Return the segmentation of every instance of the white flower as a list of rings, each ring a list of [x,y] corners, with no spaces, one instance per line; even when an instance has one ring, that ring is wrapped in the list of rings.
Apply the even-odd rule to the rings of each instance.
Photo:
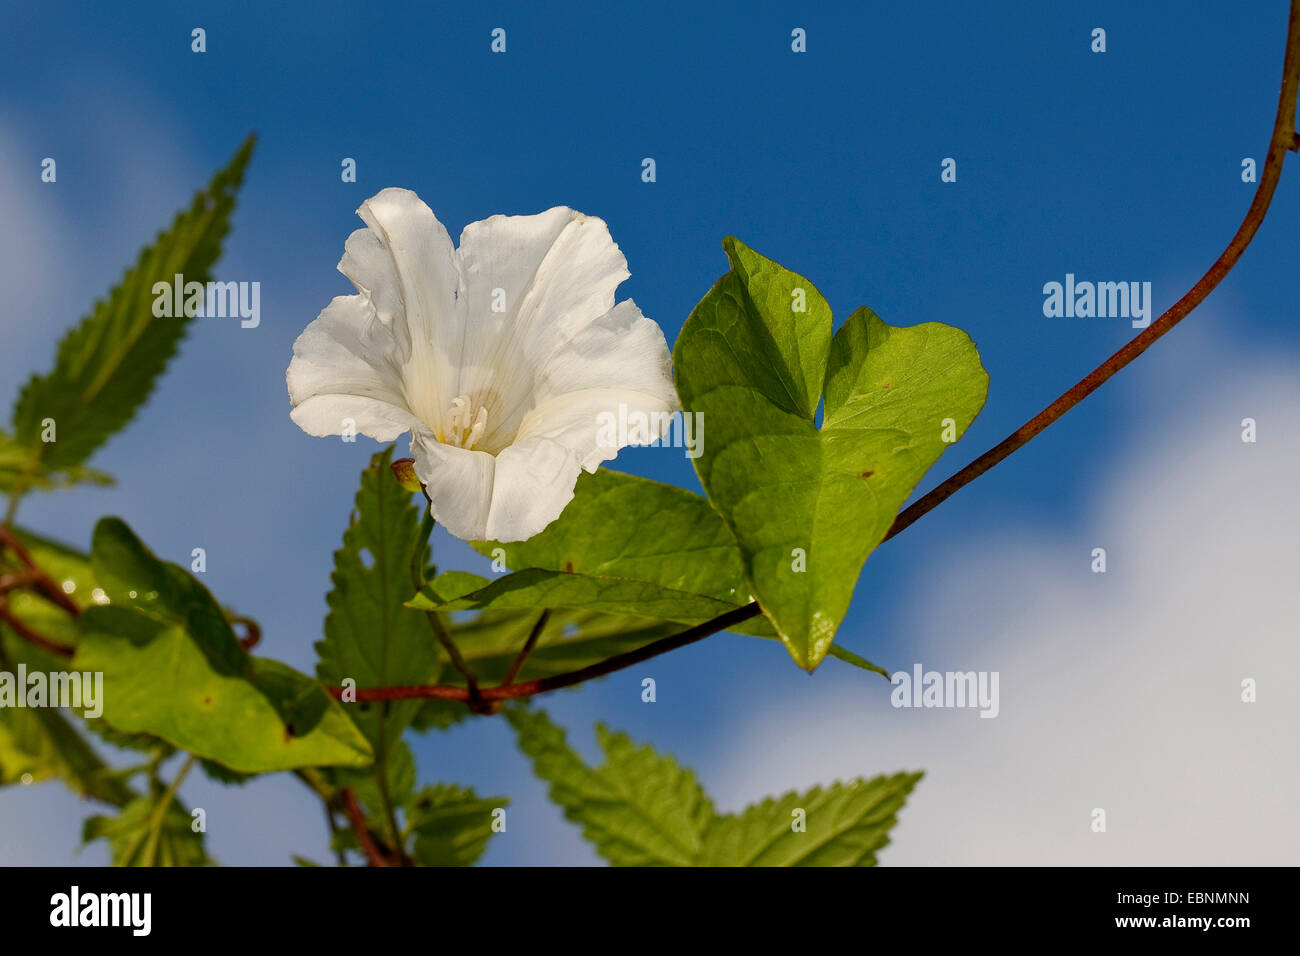
[[[428,206],[409,190],[388,187],[357,210],[368,228],[351,233],[338,267],[360,294],[335,298],[296,340],[287,374],[293,421],[312,436],[343,435],[349,428],[385,443],[409,430],[417,477],[426,485],[435,519],[461,539],[514,541],[528,539],[556,519],[571,499],[580,469],[591,472],[619,451],[598,439],[598,416],[625,406],[663,423],[679,407],[671,379],[670,356],[662,330],[628,299],[615,305],[615,290],[630,273],[604,222],[560,206],[534,216],[495,216],[464,228],[458,250]]]

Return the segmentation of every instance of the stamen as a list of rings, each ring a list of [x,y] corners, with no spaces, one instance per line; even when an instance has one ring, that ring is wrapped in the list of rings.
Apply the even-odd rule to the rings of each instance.
[[[445,436],[445,443],[471,450],[482,437],[486,429],[487,421],[487,407],[480,407],[476,415],[471,419],[473,412],[469,396],[463,395],[454,398],[446,415],[447,429]]]

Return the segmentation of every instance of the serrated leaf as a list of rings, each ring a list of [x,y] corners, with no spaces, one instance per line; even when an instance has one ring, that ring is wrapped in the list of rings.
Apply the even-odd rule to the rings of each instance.
[[[82,465],[75,465],[55,470],[44,470],[33,459],[32,449],[17,442],[4,431],[0,429],[0,492],[8,493],[29,488],[37,490],[54,490],[86,484],[104,487],[115,485],[115,479],[107,473]]]
[[[964,332],[935,322],[904,329],[886,325],[868,309],[858,309],[831,339],[831,308],[808,280],[729,238],[723,243],[732,267],[690,314],[673,350],[677,387],[685,412],[704,415],[708,438],[694,463],[706,492],[739,543],[746,580],[795,661],[811,671],[823,659],[845,614],[863,563],[885,536],[903,502],[950,441],[959,438],[983,405],[988,381],[973,343]],[[820,429],[815,422],[821,396],[826,404]]]
[[[424,866],[471,866],[482,856],[492,835],[493,811],[509,804],[508,797],[478,797],[473,789],[446,784],[439,784],[423,789],[409,799],[406,809],[407,824],[414,836],[414,856]]]
[[[790,792],[778,798],[769,798],[735,815],[718,816],[706,836],[701,866],[870,866],[876,864],[876,853],[889,842],[888,832],[897,823],[897,814],[922,774],[902,773],[814,788],[804,793]],[[795,829],[800,811],[804,830]]]
[[[136,263],[84,320],[61,339],[53,371],[32,377],[23,388],[13,412],[14,441],[30,453],[21,470],[31,476],[72,469],[84,462],[105,440],[128,423],[145,400],[183,337],[193,316],[154,317],[154,283],[171,283],[178,273],[188,281],[208,282],[219,255],[254,141],[251,136],[213,179],[138,258]],[[42,441],[43,421],[54,420],[56,441]]]
[[[243,773],[264,772],[307,766],[365,766],[374,758],[369,743],[319,683],[276,661],[247,656],[214,599],[198,581],[177,565],[159,561],[119,519],[105,517],[95,528],[91,565],[109,603],[87,609],[81,617],[81,639],[72,665],[77,669],[103,672],[105,689],[103,719],[121,732],[151,734],[185,750]]]
[[[672,758],[659,756],[647,746],[637,747],[627,736],[597,727],[598,738],[606,759],[602,768],[592,770],[567,746],[564,732],[541,711],[514,706],[505,712],[517,735],[520,748],[532,761],[536,774],[550,784],[550,798],[563,808],[567,818],[582,827],[583,833],[602,857],[619,866],[692,866],[702,849],[704,833],[713,815],[712,805],[690,770],[682,770]]]
[[[403,489],[390,472],[392,447],[375,454],[361,476],[355,511],[343,537],[343,547],[335,553],[323,640],[314,645],[318,654],[317,677],[334,687],[351,678],[358,688],[434,683],[441,671],[434,635],[424,614],[403,605],[415,590],[412,567],[425,568],[428,548],[420,533],[420,514],[409,491]],[[396,739],[420,709],[419,700],[390,702],[387,706],[366,708],[348,705],[349,713],[377,748],[382,737],[389,742]]]
[[[597,735],[606,758],[604,766],[592,770],[567,744],[564,731],[539,710],[516,705],[504,711],[516,732],[520,748],[532,761],[536,775],[550,784],[550,795],[605,860],[620,866],[668,865],[687,866],[868,866],[876,864],[876,853],[886,844],[900,808],[922,774],[898,774],[851,781],[762,801],[737,814],[718,814],[691,771],[681,768],[674,760],[597,725]]]

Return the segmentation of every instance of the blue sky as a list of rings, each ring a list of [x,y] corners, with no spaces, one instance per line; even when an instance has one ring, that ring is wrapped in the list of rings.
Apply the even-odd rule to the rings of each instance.
[[[401,9],[340,3],[71,5],[9,5],[0,80],[0,273],[9,302],[0,315],[0,395],[14,395],[28,372],[48,366],[58,338],[252,129],[260,136],[218,278],[261,282],[262,326],[200,319],[147,408],[94,459],[119,485],[29,499],[20,521],[83,547],[98,515],[121,514],[161,555],[180,562],[198,545],[208,550],[207,583],[220,599],[263,622],[263,652],[310,670],[331,565],[361,469],[376,446],[310,438],[290,423],[283,375],[294,338],[331,298],[351,290],[335,267],[361,201],[390,184],[415,189],[452,232],[494,213],[531,213],[562,203],[606,220],[633,273],[622,289],[674,339],[691,308],[726,268],[719,241],[729,233],[815,282],[841,319],[864,304],[895,326],[940,320],[969,331],[992,378],[986,409],[930,474],[922,491],[997,441],[1136,333],[1124,319],[1045,319],[1042,284],[1077,274],[1080,279],[1152,282],[1157,314],[1196,280],[1234,232],[1255,188],[1239,178],[1243,157],[1262,159],[1275,112],[1286,7],[1262,3],[1246,17],[1235,4],[842,4],[810,12],[802,4],[427,4]],[[1295,300],[1300,174],[1288,168],[1260,236],[1223,287],[1177,332],[1032,444],[868,560],[839,642],[891,669],[911,666],[944,593],[934,567],[1007,541],[1008,529],[1087,554],[1108,481],[1174,432],[1189,441],[1164,467],[1248,414],[1214,395],[1246,393],[1266,361],[1277,382],[1294,384],[1300,346]],[[734,748],[760,718],[782,744],[773,706],[875,707],[887,685],[831,663],[809,678],[775,645],[724,636],[544,703],[589,753],[591,722],[602,719],[698,767],[707,784],[739,802],[818,778],[757,780],[741,794]],[[594,859],[544,798],[500,723],[482,722],[416,742],[422,775],[512,795],[519,825],[489,850],[489,863],[585,862]],[[322,856],[319,809],[293,780],[227,790],[196,782],[188,799],[226,810],[209,840],[223,862],[283,862],[290,851]],[[70,860],[76,804],[46,789],[0,793],[0,852],[6,863]],[[948,633],[941,653],[952,667],[997,669],[988,635],[1006,631],[1006,595],[1035,600],[1013,576],[962,608],[971,635]],[[614,467],[699,489],[679,449],[624,451]],[[482,567],[468,547],[438,533],[434,553],[441,567]],[[1260,391],[1261,417],[1296,414],[1295,390]],[[865,753],[848,775],[901,769]],[[641,676],[657,678],[659,703],[639,702]],[[58,183],[40,183],[40,161],[57,159]],[[342,158],[357,159],[358,183],[340,182]],[[492,28],[507,30],[507,53],[489,52]],[[207,53],[190,52],[191,28],[207,30]],[[1090,52],[1092,28],[1107,29],[1107,53]],[[957,183],[939,181],[944,157],[957,159]],[[807,53],[790,51],[792,28],[807,30]],[[641,182],[642,158],[656,159],[657,182]],[[1141,480],[1168,475],[1155,460]]]

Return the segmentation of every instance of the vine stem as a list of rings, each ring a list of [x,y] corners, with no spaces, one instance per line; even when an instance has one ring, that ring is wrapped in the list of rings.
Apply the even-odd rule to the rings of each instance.
[[[1300,135],[1296,130],[1297,89],[1300,84],[1300,0],[1291,0],[1278,108],[1263,170],[1252,202],[1233,239],[1197,283],[1141,333],[1013,433],[901,512],[882,540],[889,540],[1034,438],[1146,350],[1198,306],[1235,266],[1258,230],[1272,201],[1287,151],[1300,151]],[[695,642],[760,614],[758,603],[751,603],[682,632],[578,670],[533,681],[490,688],[476,688],[475,696],[465,687],[442,685],[395,686],[355,690],[357,702],[417,698],[494,701],[532,696],[601,677]],[[343,688],[328,688],[335,697],[342,698]]]
[[[392,864],[380,851],[372,835],[366,825],[364,814],[351,787],[343,787],[340,792],[341,799],[344,812],[370,865],[376,867],[388,867]]]
[[[1287,151],[1300,151],[1300,137],[1296,132],[1297,87],[1300,82],[1300,0],[1292,0],[1277,114],[1265,162],[1252,203],[1235,235],[1201,279],[1153,323],[1017,430],[908,507],[895,520],[884,540],[891,538],[1029,442],[1132,361],[1195,309],[1234,267],[1262,224],[1278,183]]]
[[[760,612],[758,604],[752,602],[679,633],[650,643],[642,647],[571,672],[530,681],[477,689],[477,698],[488,703],[532,696],[574,685],[609,674],[698,641],[757,616]],[[452,685],[412,685],[361,689],[353,690],[356,702],[366,702],[420,698],[436,698],[469,703],[474,699],[469,688]],[[342,699],[345,689],[331,686],[328,690],[335,698]]]
[[[157,849],[167,812],[176,796],[180,786],[189,773],[196,760],[195,755],[190,754],[170,784],[162,795],[157,808],[151,816],[149,824],[149,836],[144,851],[143,866],[152,867],[156,861]]]

